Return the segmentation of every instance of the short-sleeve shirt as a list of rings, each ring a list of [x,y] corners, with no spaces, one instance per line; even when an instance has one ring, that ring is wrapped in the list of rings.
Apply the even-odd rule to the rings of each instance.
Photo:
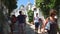
[[[40,22],[39,21],[39,17],[34,17],[34,23]]]
[[[25,23],[25,15],[19,15],[17,18],[19,23]]]

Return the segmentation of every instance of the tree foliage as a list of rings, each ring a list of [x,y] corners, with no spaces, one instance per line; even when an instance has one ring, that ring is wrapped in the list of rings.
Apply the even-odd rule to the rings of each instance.
[[[1,3],[0,8],[0,26],[1,34],[9,34],[8,33],[8,26],[10,26],[6,24],[8,24],[8,19],[10,19],[6,16],[9,16],[12,11],[17,8],[17,4],[16,6],[17,0],[0,0],[0,5]],[[7,10],[3,7],[5,7],[9,10],[8,14],[3,14],[4,10]],[[3,6],[2,7],[2,5],[3,5]],[[3,33],[3,32],[4,32],[5,33]]]
[[[55,9],[58,10],[59,7],[58,7],[60,4],[60,0],[36,0],[36,7],[41,8],[42,11],[45,17],[46,15],[46,18],[49,14],[49,10],[51,9]]]
[[[28,11],[28,16],[30,24],[32,21],[33,23],[34,12],[31,10]]]
[[[44,2],[44,0],[36,0],[36,7],[40,7],[40,3]]]
[[[10,14],[13,10],[17,8],[17,4],[16,6],[17,2],[17,0],[2,0],[2,1],[4,4],[9,10],[9,16]]]

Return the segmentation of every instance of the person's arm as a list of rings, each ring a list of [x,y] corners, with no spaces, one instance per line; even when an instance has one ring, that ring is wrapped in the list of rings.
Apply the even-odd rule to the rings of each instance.
[[[48,22],[48,17],[43,23],[42,27],[45,28],[45,27]]]
[[[33,26],[34,24],[35,16],[33,19]]]
[[[48,22],[48,18],[47,18],[45,23],[45,27]]]

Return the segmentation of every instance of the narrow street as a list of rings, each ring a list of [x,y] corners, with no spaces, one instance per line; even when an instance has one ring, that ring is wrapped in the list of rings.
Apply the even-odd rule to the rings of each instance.
[[[31,26],[32,25],[26,24],[26,29],[25,30],[26,34],[35,34],[34,29],[31,28]],[[15,27],[14,34],[18,34],[18,24],[16,22]]]
[[[39,31],[35,33],[34,28],[35,28],[34,25],[33,25],[29,23],[26,24],[26,29],[25,30],[26,34],[38,34],[36,33],[43,34]],[[15,27],[14,34],[18,34],[18,26],[16,22]]]
[[[30,22],[34,21],[32,22],[36,21],[34,22],[39,22],[40,24],[40,17],[41,19],[41,23],[43,23],[45,24],[43,25],[48,28],[48,30],[47,28],[48,32],[49,30],[49,34],[51,30],[52,34],[53,33],[57,32],[56,33],[59,34],[60,34],[60,0],[0,0],[0,34],[11,34],[11,31],[14,27],[14,29],[13,34],[19,34],[18,22],[15,21],[19,21],[21,23],[24,23],[26,17],[27,17],[27,21],[30,21],[28,22],[27,22],[25,28],[24,27],[26,34],[48,34],[46,30],[44,28],[44,31],[42,27],[41,30],[43,32],[40,32],[40,28],[39,26],[38,31],[35,31],[35,26],[33,24],[29,23]],[[21,12],[20,13],[20,11],[21,11]],[[13,17],[13,15],[14,15],[14,16]],[[25,17],[25,15],[26,15],[26,16]],[[20,18],[20,16],[21,16],[21,17]],[[47,18],[49,19],[46,19]],[[21,20],[20,21],[20,19],[21,19]],[[23,22],[21,22],[21,21],[22,21]],[[14,23],[16,24],[13,24]],[[48,23],[50,24],[47,24]],[[37,23],[37,25],[38,25],[38,24]],[[55,26],[55,24],[56,24],[56,25]],[[13,25],[14,25],[14,26],[13,27]],[[46,25],[47,25],[48,26],[46,26]],[[56,26],[57,25],[59,26]],[[11,29],[10,28],[11,26]],[[20,28],[21,28],[21,27],[20,26]],[[57,31],[57,30],[58,30],[59,31]],[[49,28],[50,30],[49,29],[48,31]]]

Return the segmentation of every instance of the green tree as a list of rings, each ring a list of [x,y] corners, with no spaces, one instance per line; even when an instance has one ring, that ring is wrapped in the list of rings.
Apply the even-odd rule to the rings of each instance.
[[[44,2],[44,0],[36,0],[36,7],[40,7],[40,3]]]
[[[55,4],[54,8],[55,6],[55,8],[58,12],[57,13],[59,18],[59,14],[60,4],[60,0],[56,0]]]
[[[45,19],[49,14],[49,11],[50,9],[54,9],[59,10],[57,8],[59,4],[60,6],[60,1],[59,3],[60,0],[36,0],[36,7],[41,8],[41,9],[43,13],[45,17],[46,15]]]
[[[60,0],[36,0],[36,7],[41,8],[42,11],[46,19],[47,16],[49,16],[49,10],[52,9],[56,9],[57,10],[57,14],[59,18],[59,14],[60,4]],[[58,24],[60,24],[59,22]]]
[[[31,10],[28,11],[28,16],[30,24],[32,21],[33,23],[34,12]]]

